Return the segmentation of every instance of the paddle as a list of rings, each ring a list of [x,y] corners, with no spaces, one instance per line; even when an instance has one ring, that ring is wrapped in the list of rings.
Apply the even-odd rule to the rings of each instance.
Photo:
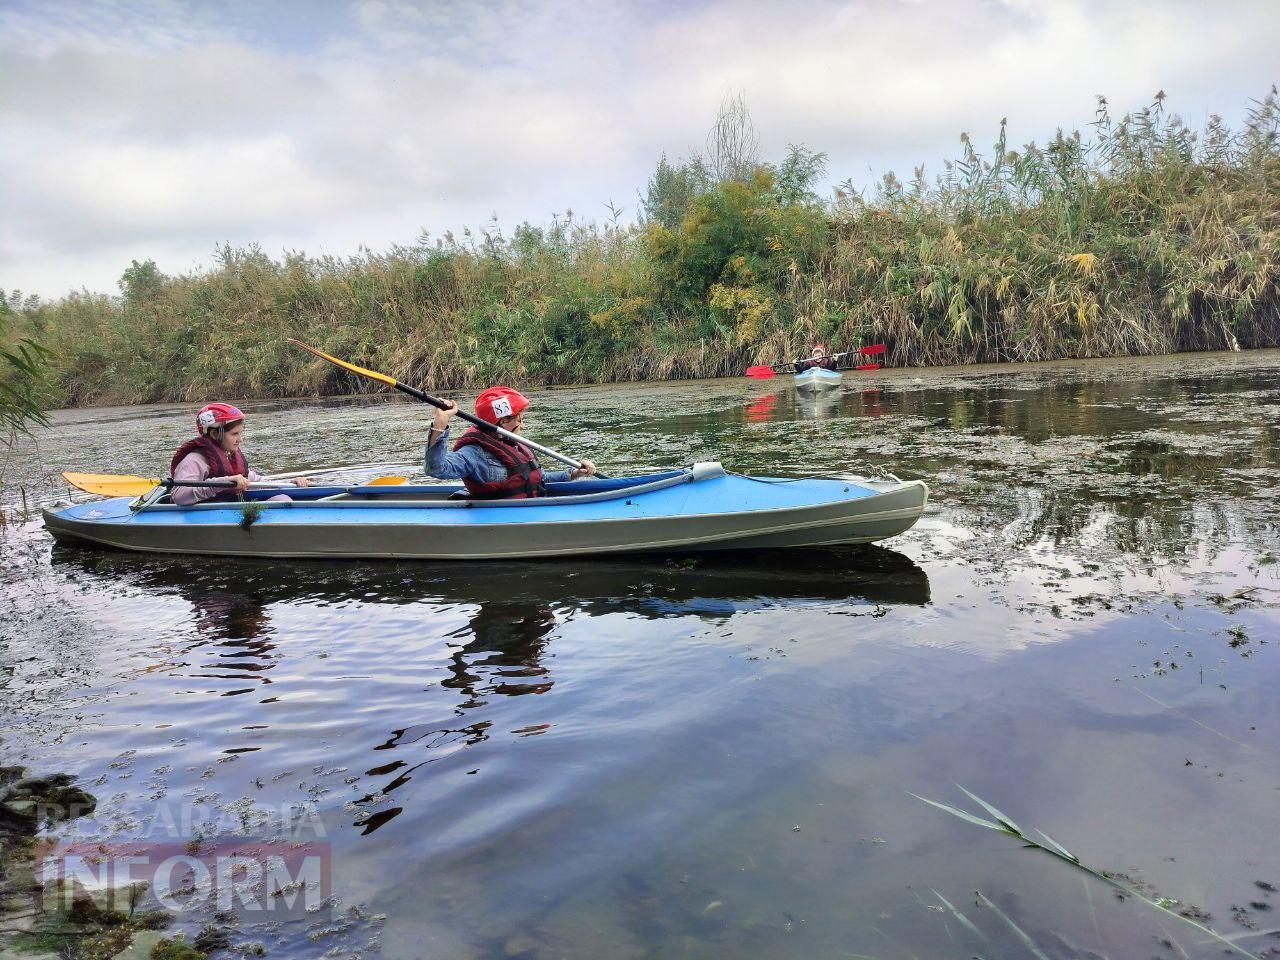
[[[768,379],[776,376],[778,372],[773,368],[780,366],[793,366],[800,361],[779,361],[772,365],[758,365],[749,367],[743,372],[745,376],[757,379]],[[871,346],[830,355],[829,359],[835,360],[850,354],[860,354],[868,356],[885,353],[885,344],[878,344]],[[873,366],[859,366],[854,369],[877,369],[879,365]]]
[[[235,485],[230,481],[219,480],[195,481],[177,481],[120,475],[63,472],[62,476],[71,485],[85,492],[107,497],[140,496],[145,494],[159,486],[228,487]],[[291,489],[278,483],[283,477],[276,477],[260,482],[251,483],[250,489]],[[407,478],[403,476],[383,476],[371,480],[366,486],[403,484]]]
[[[773,369],[774,366],[795,366],[799,361],[779,361],[772,366],[768,366],[762,365],[749,367],[744,373],[745,376],[757,379],[768,379],[777,375],[779,372]],[[835,360],[846,355],[847,352],[830,355],[829,359]]]
[[[293,338],[289,338],[289,342],[324,360],[358,375],[384,383],[421,401],[440,409],[449,409],[445,401],[387,375],[341,360]],[[479,428],[525,445],[551,458],[575,468],[580,468],[583,463],[556,451],[459,409],[455,415]],[[595,475],[604,479],[604,474],[597,471]]]

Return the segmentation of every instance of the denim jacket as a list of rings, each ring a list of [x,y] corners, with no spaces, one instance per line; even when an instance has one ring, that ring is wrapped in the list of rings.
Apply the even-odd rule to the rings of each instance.
[[[456,451],[449,450],[447,430],[431,445],[429,433],[424,466],[426,474],[438,479],[460,479],[469,478],[476,482],[502,482],[508,475],[506,468],[478,445],[470,444]],[[543,481],[548,483],[569,481],[569,470],[543,472]]]

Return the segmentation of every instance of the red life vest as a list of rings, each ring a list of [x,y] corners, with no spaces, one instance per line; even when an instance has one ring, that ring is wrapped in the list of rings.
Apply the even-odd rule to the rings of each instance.
[[[454,444],[454,451],[471,444],[478,445],[496,459],[508,472],[507,479],[497,482],[480,482],[468,477],[463,478],[465,486],[472,497],[478,499],[489,499],[526,498],[544,496],[546,492],[542,472],[532,451],[526,446],[471,427]]]
[[[209,467],[209,478],[218,478],[239,475],[248,476],[249,469],[246,458],[238,449],[229,454],[207,437],[199,436],[183,443],[172,456],[169,473],[171,477],[179,464],[189,453],[198,452],[205,458]],[[243,496],[236,491],[220,493],[202,502],[232,502],[243,500]]]

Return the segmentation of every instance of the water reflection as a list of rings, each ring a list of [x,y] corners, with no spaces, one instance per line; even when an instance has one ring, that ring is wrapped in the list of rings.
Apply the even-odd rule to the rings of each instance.
[[[540,659],[556,622],[555,612],[549,604],[495,599],[480,604],[466,626],[450,635],[450,639],[464,639],[451,654],[451,678],[442,681],[442,686],[464,692],[466,697],[459,707],[465,710],[484,705],[484,697],[490,694],[513,696],[546,693],[554,685]]]
[[[795,398],[796,411],[802,416],[823,419],[827,419],[839,416],[842,411],[843,395],[838,391],[807,391],[796,393]]]
[[[551,693],[556,683],[550,651],[559,625],[571,619],[623,615],[653,620],[690,618],[718,625],[739,612],[832,603],[845,613],[881,616],[889,607],[930,603],[929,581],[925,571],[903,554],[883,548],[789,551],[588,562],[440,564],[399,562],[317,563],[293,566],[284,577],[278,564],[268,560],[226,560],[213,565],[191,558],[136,555],[89,548],[54,546],[51,566],[83,590],[127,591],[156,602],[176,597],[190,605],[194,638],[182,645],[180,655],[163,656],[147,671],[225,681],[232,686],[191,693],[225,697],[254,692],[271,682],[270,673],[291,656],[311,656],[308,646],[297,644],[299,627],[275,622],[272,611],[288,611],[295,625],[339,610],[341,622],[326,629],[341,634],[340,623],[360,622],[377,643],[377,623],[394,616],[394,637],[402,640],[405,606],[421,612],[420,659],[436,678],[396,708],[410,720],[368,740],[371,761],[358,779],[363,793],[351,803],[352,823],[364,836],[374,833],[407,811],[405,786],[430,765],[482,744],[501,731],[513,740],[540,736],[551,726],[544,722],[511,721],[502,701]],[[432,624],[442,613],[461,623],[439,632]],[[366,656],[375,670],[383,658],[371,647]],[[258,729],[270,730],[271,712],[260,715]],[[258,702],[268,706],[278,701],[274,695]],[[236,745],[237,754],[258,749]]]
[[[775,391],[752,400],[746,407],[746,419],[753,423],[763,423],[773,419],[778,403],[778,395]]]
[[[456,564],[425,562],[314,562],[291,566],[284,576],[277,561],[248,558],[223,558],[215,565],[195,558],[139,555],[90,547],[53,545],[51,566],[81,584],[111,589],[133,589],[156,596],[180,596],[192,605],[197,627],[211,639],[244,639],[269,633],[269,607],[277,604],[320,603],[333,607],[349,600],[378,605],[426,604],[479,604],[483,609],[457,637],[502,646],[510,639],[539,643],[554,626],[554,609],[567,607],[593,616],[618,611],[653,618],[693,614],[713,618],[785,602],[836,600],[858,605],[929,603],[929,579],[924,570],[905,554],[879,546],[830,549],[783,550],[645,558],[641,560],[601,558],[581,562],[550,560],[531,563],[496,561]]]
[[[266,603],[253,591],[233,591],[214,589],[190,581],[174,584],[177,593],[190,603],[194,614],[194,628],[198,639],[187,647],[187,652],[212,656],[212,660],[201,663],[187,676],[233,682],[251,681],[259,686],[237,686],[221,691],[220,696],[235,696],[253,693],[272,682],[269,673],[276,664],[276,645],[272,640],[273,631]]]

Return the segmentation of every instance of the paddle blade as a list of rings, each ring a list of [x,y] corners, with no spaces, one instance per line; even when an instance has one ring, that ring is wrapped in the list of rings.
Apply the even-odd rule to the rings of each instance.
[[[857,365],[854,369],[861,371],[870,371],[880,369],[882,365],[878,363],[872,363]]]
[[[884,344],[878,344],[870,346],[863,347],[856,351],[856,352],[866,356],[885,354],[886,348]]]
[[[770,366],[754,366],[747,368],[744,374],[745,376],[758,379],[767,379],[776,376],[776,372]]]
[[[401,476],[389,475],[391,476],[380,476],[369,481],[368,486],[393,485],[397,485],[404,484],[408,478]]]
[[[124,475],[110,475],[69,472],[62,472],[62,476],[71,485],[85,492],[106,497],[141,496],[160,484],[160,480]]]
[[[310,346],[294,338],[289,338],[288,342],[300,347],[313,355],[358,375],[381,382],[394,387],[399,383],[392,377],[339,359]]]

